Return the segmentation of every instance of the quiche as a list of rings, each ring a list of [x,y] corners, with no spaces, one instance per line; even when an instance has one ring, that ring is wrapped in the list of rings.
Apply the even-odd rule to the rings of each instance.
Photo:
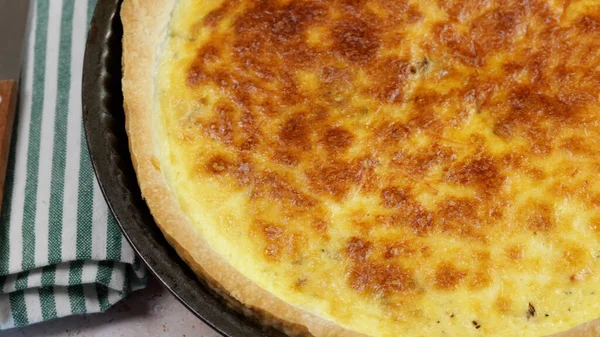
[[[192,269],[230,302],[264,324],[275,326],[291,336],[546,336],[600,336],[600,260],[600,1],[590,0],[124,0],[121,11],[123,26],[123,94],[130,151],[142,194],[163,234]]]

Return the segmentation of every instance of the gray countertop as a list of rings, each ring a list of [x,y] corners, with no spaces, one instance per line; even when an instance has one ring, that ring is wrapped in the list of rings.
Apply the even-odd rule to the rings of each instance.
[[[220,337],[221,335],[215,332],[190,312],[163,287],[154,277],[149,277],[148,288],[135,292],[103,313],[80,316],[72,316],[32,325],[27,327],[8,330],[0,333],[0,337],[75,336],[97,337],[112,336],[187,336],[210,337]]]

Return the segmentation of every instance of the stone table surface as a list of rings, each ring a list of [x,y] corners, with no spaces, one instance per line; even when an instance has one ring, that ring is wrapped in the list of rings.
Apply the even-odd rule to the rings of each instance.
[[[122,336],[169,336],[222,337],[190,312],[165,288],[155,279],[149,275],[148,287],[130,294],[130,296],[116,304],[104,313],[93,314],[82,316],[71,316],[37,324],[22,328],[18,328],[0,332],[0,337],[28,337],[83,336],[87,337]]]

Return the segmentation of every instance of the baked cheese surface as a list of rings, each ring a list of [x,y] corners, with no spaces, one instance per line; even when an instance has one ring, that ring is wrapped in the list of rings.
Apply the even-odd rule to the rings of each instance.
[[[246,277],[287,302],[346,328],[372,336],[537,336],[558,332],[600,316],[600,13],[599,1],[573,0],[396,0],[226,0],[202,1],[180,0],[174,9],[156,70],[154,123],[158,126],[159,166],[183,210],[212,247]]]

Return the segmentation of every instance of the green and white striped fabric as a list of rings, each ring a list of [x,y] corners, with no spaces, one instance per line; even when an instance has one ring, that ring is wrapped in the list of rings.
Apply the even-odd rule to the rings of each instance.
[[[81,112],[81,87],[82,67],[87,29],[96,0],[32,0],[33,16],[21,84],[20,108],[16,119],[0,223],[0,330],[26,325],[63,316],[104,311],[131,291],[146,286],[146,271],[120,232],[105,203],[95,179],[89,159],[82,127]]]

